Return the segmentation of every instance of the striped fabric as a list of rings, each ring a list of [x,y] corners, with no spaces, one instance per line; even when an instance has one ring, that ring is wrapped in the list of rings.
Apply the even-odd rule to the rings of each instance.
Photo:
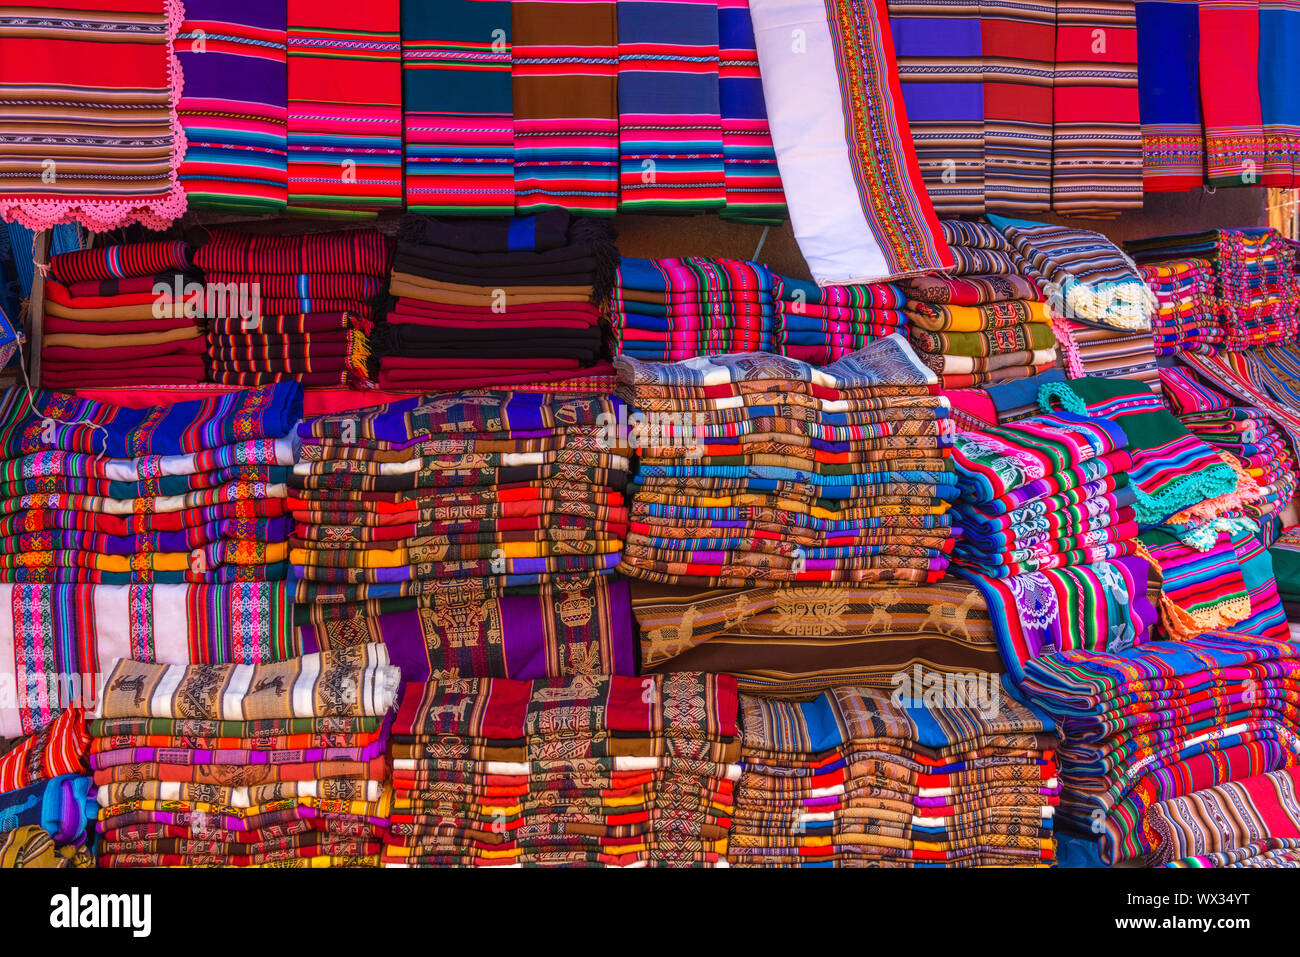
[[[616,3],[612,0],[516,0],[512,4],[512,72],[514,105],[515,205],[520,212],[555,207],[596,215],[613,215],[619,200],[619,126],[617,96],[618,53]]]
[[[719,89],[726,196],[721,218],[775,224],[786,218],[785,202],[768,122],[748,0],[718,0],[719,34]]]
[[[1264,158],[1264,137],[1260,104],[1259,71],[1259,0],[1201,0],[1199,8],[1200,48],[1200,93],[1204,119],[1206,150],[1206,178],[1211,186],[1247,186],[1259,184]]]
[[[1056,60],[1053,95],[1052,211],[1065,216],[1112,216],[1123,210],[1142,207],[1142,143],[1138,104],[1137,35],[1134,0],[1056,0]]]
[[[63,284],[131,277],[150,277],[173,271],[184,272],[190,268],[190,249],[182,240],[158,240],[139,243],[115,245],[63,253],[51,257],[50,266],[52,276]]]
[[[1300,174],[1300,92],[1296,88],[1296,79],[1292,56],[1300,42],[1300,2],[1296,0],[1261,0],[1259,8],[1259,77],[1262,129],[1264,137],[1264,158],[1261,185],[1279,188],[1294,187]]]
[[[620,209],[629,212],[694,212],[719,208],[725,204],[722,127],[719,100],[719,42],[716,0],[618,0],[618,88],[620,156]]]
[[[921,173],[936,211],[941,215],[978,214],[984,211],[984,173],[985,135],[980,0],[889,0],[888,5],[901,86]]]
[[[1300,836],[1300,766],[1239,780],[1231,781],[1154,804],[1148,811],[1148,822],[1157,839],[1154,863],[1164,863],[1191,855],[1202,856],[1237,851],[1263,841],[1296,841]]]
[[[21,741],[16,747],[0,756],[0,793],[12,791],[65,774],[81,774],[86,772],[85,756],[90,740],[85,724],[85,713],[81,707],[73,707],[61,713],[53,722]]]
[[[212,230],[209,242],[195,252],[195,265],[206,271],[233,273],[308,274],[343,274],[382,276],[388,272],[392,253],[392,241],[376,230],[359,230],[328,233],[293,235],[261,235],[226,229]]]
[[[177,39],[177,54],[186,80],[178,111],[188,142],[179,177],[194,208],[271,214],[283,210],[287,201],[287,111],[286,0],[185,0],[186,20]]]
[[[405,190],[406,209],[429,214],[508,215],[514,210],[513,127],[511,84],[510,5],[488,0],[403,0],[401,5]]]
[[[985,207],[990,210],[1028,212],[1050,209],[1053,165],[1053,94],[1056,28],[1056,0],[981,0],[981,31],[984,76]]]
[[[362,5],[345,0],[288,0],[288,203],[297,210],[363,212],[402,206],[402,104],[399,0],[373,0]]]
[[[1199,14],[1196,0],[1136,0],[1139,107],[1143,145],[1143,189],[1148,192],[1185,190],[1200,187],[1204,174],[1204,136],[1202,128],[1199,88]]]
[[[181,0],[68,0],[51,6],[0,6],[0,152],[5,158],[0,196],[0,216],[36,230],[76,220],[94,231],[105,231],[135,222],[162,229],[185,211],[186,197],[175,173],[185,151],[176,113],[181,77],[172,47],[184,15]]]

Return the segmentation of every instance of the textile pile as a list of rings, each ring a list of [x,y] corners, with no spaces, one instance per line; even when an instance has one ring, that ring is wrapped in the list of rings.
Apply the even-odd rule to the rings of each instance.
[[[1108,864],[1133,859],[1162,861],[1181,854],[1179,839],[1159,825],[1158,805],[1212,788],[1295,766],[1300,759],[1300,741],[1295,734],[1298,662],[1291,642],[1215,631],[1179,642],[1157,641],[1111,652],[1061,650],[1028,663],[1022,690],[1055,719],[1062,738],[1059,754],[1063,791],[1061,803],[1063,825],[1099,839],[1102,860]]]
[[[1215,353],[1220,347],[1225,335],[1214,304],[1214,266],[1208,259],[1186,258],[1145,265],[1138,270],[1156,299],[1156,311],[1152,319],[1155,356],[1171,356],[1184,352]]]
[[[367,603],[415,597],[477,596],[479,611],[485,615],[484,593],[549,584],[587,584],[617,567],[628,522],[623,496],[630,464],[617,430],[628,418],[622,402],[612,396],[570,396],[538,392],[464,391],[408,399],[356,412],[319,417],[301,424],[301,460],[293,471],[289,503],[295,525],[292,558],[299,605],[329,605],[332,618],[344,615],[343,605],[356,605],[349,617],[388,610],[388,606]]]
[[[649,363],[619,355],[619,395],[650,418],[648,432],[642,437],[629,532],[619,571],[627,576],[656,582],[742,587],[779,582],[935,582],[944,574],[953,540],[947,502],[957,494],[949,457],[951,434],[946,400],[932,393],[936,380],[901,337],[894,334],[822,368],[764,353],[702,357],[672,364]]]
[[[907,334],[907,317],[903,310],[904,298],[901,288],[894,283],[819,286],[810,282],[777,276],[776,352],[813,365],[829,364],[882,338],[896,333]]]
[[[1138,261],[1145,264],[1192,257],[1209,260],[1214,270],[1214,309],[1223,330],[1223,349],[1235,351],[1294,340],[1300,327],[1300,296],[1298,292],[1294,249],[1272,228],[1206,230],[1198,233],[1154,237],[1126,243],[1126,247]]]
[[[285,578],[288,524],[282,513],[286,480],[295,457],[294,425],[301,415],[302,395],[298,385],[286,384],[142,409],[111,406],[60,393],[36,393],[31,401],[24,390],[11,390],[0,397],[0,454],[3,465],[4,556],[0,558],[0,581],[36,584],[216,583],[274,581]]]
[[[1110,420],[1061,411],[978,432],[957,433],[952,456],[961,495],[956,510],[962,537],[954,550],[954,561],[998,579],[1132,555],[1138,527],[1133,506],[1137,497],[1128,477],[1132,462],[1126,434]]]
[[[418,392],[435,383],[441,389],[480,388],[585,388],[606,392],[613,371],[607,361],[600,311],[613,285],[618,256],[608,225],[588,217],[572,217],[561,211],[547,211],[534,216],[462,222],[411,215],[404,218],[380,325],[376,328],[370,365],[372,376],[381,388]]]
[[[378,865],[391,808],[387,758],[389,711],[396,703],[401,677],[381,646],[373,644],[258,665],[162,665],[120,660],[112,667],[89,726],[92,739],[89,756],[98,804],[99,867],[232,866],[314,867]]]
[[[641,670],[663,674],[684,669],[734,674],[741,692],[784,697],[805,697],[839,686],[892,687],[900,675],[963,675],[1003,671],[988,607],[974,585],[950,576],[935,584],[897,587],[887,585],[763,586],[744,589],[711,589],[633,581],[632,610],[640,627]]]
[[[347,386],[364,379],[373,319],[372,301],[382,288],[392,254],[392,241],[375,230],[354,230],[315,234],[262,235],[218,228],[194,256],[207,281],[208,357],[212,382],[254,387],[293,379],[308,387]]]
[[[936,866],[1050,866],[1055,860],[1054,814],[1059,798],[1053,722],[1042,712],[1012,699],[991,675],[975,695],[922,696],[918,688],[896,700],[893,690],[841,687],[805,703],[741,695],[742,764],[727,858],[733,866],[761,867]]]
[[[588,675],[527,681],[481,678],[406,684],[393,728],[391,743],[395,799],[384,863],[390,866],[725,866],[741,743],[737,723],[738,698],[734,679],[726,675],[677,673],[646,678]]]
[[[1033,376],[1049,370],[1056,362],[1056,339],[1045,302],[1034,281],[1021,274],[1012,247],[996,229],[982,223],[948,220],[939,222],[957,265],[950,274],[915,277],[905,281],[906,315],[911,324],[909,339],[918,356],[937,373],[943,391],[976,387]]]
[[[611,313],[616,353],[649,362],[670,362],[713,353],[769,352],[774,350],[777,321],[778,278],[761,264],[738,260],[691,257],[659,260],[625,258],[621,261],[613,294]]]
[[[205,380],[201,300],[185,286],[192,281],[191,251],[184,242],[162,240],[61,253],[50,258],[50,276],[46,279],[41,357],[41,385],[53,389],[198,383]]]
[[[88,796],[90,783],[85,760],[89,742],[83,710],[76,706],[61,713],[52,723],[18,741],[0,756],[0,868],[49,868],[85,867],[92,866],[88,826],[94,815],[94,796]]]

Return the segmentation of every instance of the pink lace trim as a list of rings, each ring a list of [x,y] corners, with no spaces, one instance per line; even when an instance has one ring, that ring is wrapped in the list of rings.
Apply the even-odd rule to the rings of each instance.
[[[167,20],[167,56],[170,97],[170,122],[173,139],[169,190],[163,197],[143,203],[135,201],[80,199],[0,201],[0,219],[15,221],[36,232],[63,223],[78,222],[94,232],[102,232],[137,222],[152,229],[165,229],[184,214],[187,207],[187,196],[179,180],[179,168],[187,149],[187,141],[177,110],[184,84],[181,64],[175,53],[175,42],[185,18],[184,0],[164,0],[164,10]]]
[[[1064,357],[1068,374],[1070,379],[1084,378],[1087,374],[1084,369],[1078,352],[1078,348],[1067,320],[1060,318],[1053,318],[1052,327],[1057,339],[1057,343]]]

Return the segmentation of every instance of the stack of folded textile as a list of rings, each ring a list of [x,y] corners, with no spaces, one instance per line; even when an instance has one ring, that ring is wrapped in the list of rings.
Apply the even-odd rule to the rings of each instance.
[[[1212,263],[1207,259],[1189,258],[1165,261],[1142,266],[1139,272],[1156,299],[1156,311],[1152,318],[1155,356],[1171,356],[1182,352],[1215,353],[1223,340],[1224,333],[1214,306],[1214,271]]]
[[[1300,806],[1294,797],[1300,790],[1300,767],[1296,766],[1197,790],[1150,806],[1147,812],[1148,827],[1155,835],[1155,849],[1150,862],[1182,867],[1213,867],[1300,868]]]
[[[94,866],[88,829],[95,816],[95,801],[91,793],[92,779],[84,774],[64,774],[0,794],[0,868],[85,868]]]
[[[607,223],[551,210],[534,216],[464,222],[409,215],[403,219],[383,316],[373,339],[370,371],[381,388],[399,391],[507,387],[525,390],[545,383],[560,387],[610,376],[599,310],[611,291],[619,255]]]
[[[896,587],[886,585],[764,586],[745,589],[716,589],[632,582],[632,608],[641,633],[641,666],[644,672],[668,673],[682,669],[734,674],[740,690],[767,696],[806,697],[841,685],[895,687],[900,675],[937,676],[997,673],[1003,671],[988,607],[973,584],[949,576],[936,584]]]
[[[775,345],[777,277],[763,265],[747,261],[691,257],[671,259],[622,259],[614,286],[611,316],[617,353],[650,362],[670,362],[709,354],[771,351]]]
[[[90,762],[98,795],[99,866],[275,866],[280,867],[377,866],[389,820],[392,793],[386,786],[388,713],[396,702],[401,673],[389,663],[383,646],[372,644],[261,665],[159,665],[119,659],[109,673],[91,722]]]
[[[911,325],[910,340],[921,359],[935,371],[944,392],[1034,376],[1056,363],[1056,341],[1043,298],[1034,282],[1018,273],[1011,246],[995,228],[981,223],[947,220],[940,222],[957,264],[950,275],[928,275],[905,280],[906,316]]]
[[[193,269],[189,248],[183,241],[157,241],[68,252],[52,256],[45,291],[43,330],[41,345],[41,383],[44,388],[69,390],[79,387],[170,385],[194,384],[205,380],[203,334],[200,304],[185,287]]]
[[[623,497],[630,463],[617,429],[628,422],[627,409],[613,396],[565,396],[551,393],[466,391],[412,398],[361,411],[320,417],[301,424],[301,461],[292,472],[290,501],[295,527],[291,559],[298,577],[298,603],[334,605],[462,592],[469,593],[579,581],[611,572],[619,561],[627,520]]]
[[[1290,621],[1300,620],[1300,526],[1291,526],[1281,530],[1276,539],[1267,549],[1273,566],[1276,586],[1287,617]]]
[[[1210,261],[1214,274],[1214,307],[1223,332],[1223,348],[1234,351],[1293,340],[1300,329],[1300,298],[1297,294],[1297,279],[1294,248],[1274,229],[1269,228],[1214,229],[1197,233],[1154,237],[1125,244],[1130,251],[1142,264],[1192,257]]]
[[[649,437],[642,440],[630,529],[619,570],[629,576],[668,584],[689,582],[732,588],[772,582],[935,581],[943,575],[953,541],[947,510],[957,486],[948,459],[951,441],[947,402],[932,393],[936,380],[901,337],[894,334],[820,369],[792,359],[763,353],[704,357],[673,364],[654,364],[619,355],[620,396],[651,419]]]
[[[286,571],[288,524],[282,513],[285,484],[295,458],[294,424],[301,418],[302,392],[296,384],[288,383],[160,406],[137,408],[112,406],[60,393],[28,393],[17,388],[0,395],[0,510],[4,530],[0,552],[0,581],[31,584],[244,583],[282,580]]]
[[[73,867],[90,866],[87,825],[94,813],[86,799],[89,782],[85,760],[89,739],[85,725],[85,712],[79,707],[70,707],[44,727],[27,736],[0,755],[0,867]]]
[[[956,510],[962,537],[954,551],[954,560],[993,577],[1006,578],[1025,573],[1134,555],[1133,540],[1138,530],[1132,505],[1136,496],[1127,479],[1131,460],[1124,431],[1108,420],[1061,411],[978,432],[957,434],[952,455],[961,494]]]
[[[293,379],[308,387],[347,386],[364,376],[373,321],[372,301],[382,288],[391,256],[391,240],[375,230],[354,230],[321,234],[261,235],[218,228],[194,256],[207,281],[205,312],[208,325],[208,352],[212,382],[251,387]]]
[[[1050,866],[1056,859],[1053,814],[1059,799],[1053,722],[1041,712],[1012,698],[995,675],[951,689],[943,698],[914,689],[909,695],[883,689],[840,687],[805,703],[742,695],[743,763],[728,851],[731,866],[900,866]]]
[[[1218,392],[1196,382],[1188,371],[1177,368],[1161,369],[1163,390],[1170,407],[1187,430],[1213,448],[1229,454],[1256,483],[1260,492],[1242,505],[1242,513],[1260,521],[1275,515],[1291,501],[1300,478],[1295,457],[1284,434],[1263,409],[1237,403]]]
[[[776,352],[815,365],[828,364],[881,338],[896,333],[907,334],[907,317],[903,311],[904,299],[902,290],[897,284],[885,283],[819,286],[810,282],[778,276],[777,295]]]
[[[1028,662],[1022,689],[1034,704],[1052,715],[1061,731],[1062,824],[1099,839],[1101,859],[1109,865],[1134,858],[1164,860],[1179,850],[1152,817],[1153,805],[1300,764],[1300,737],[1296,732],[1296,715],[1300,702],[1300,663],[1291,642],[1217,631],[1175,642],[1158,641],[1107,653],[1066,648]]]
[[[735,680],[729,676],[685,672],[644,678],[592,675],[524,681],[484,678],[406,684],[394,724],[391,745],[395,794],[391,830],[383,861],[389,866],[724,866],[740,749]]]

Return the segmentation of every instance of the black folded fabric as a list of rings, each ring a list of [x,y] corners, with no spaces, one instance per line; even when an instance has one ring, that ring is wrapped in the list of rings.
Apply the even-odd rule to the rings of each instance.
[[[620,260],[612,228],[606,222],[587,217],[573,217],[562,211],[548,211],[534,216],[478,220],[458,223],[410,214],[402,220],[395,269],[446,282],[495,286],[522,285],[594,285],[596,301],[603,301],[611,292]]]

